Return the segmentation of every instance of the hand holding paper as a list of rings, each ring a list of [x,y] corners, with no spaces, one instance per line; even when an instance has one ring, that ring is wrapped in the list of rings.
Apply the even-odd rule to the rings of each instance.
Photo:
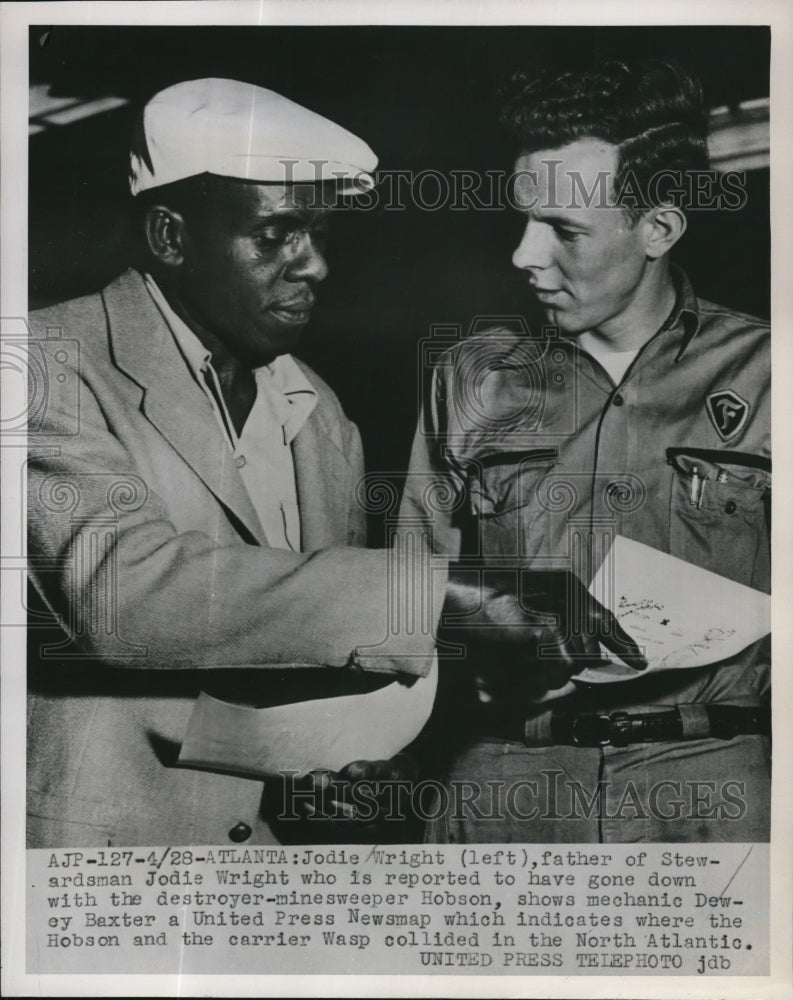
[[[582,662],[597,663],[602,659],[601,643],[631,668],[640,671],[647,666],[633,640],[621,627],[613,614],[592,595],[578,577],[569,570],[528,568],[524,565],[488,567],[478,566],[475,586],[469,586],[468,602],[476,611],[445,622],[443,640],[465,647],[466,664],[474,668],[475,683],[482,701],[496,701],[502,704],[536,702],[549,692],[562,690],[581,668]],[[495,617],[500,630],[496,629],[491,621]]]
[[[620,624],[643,649],[648,661],[647,673],[703,666],[718,662],[738,653],[770,631],[770,599],[768,595],[645,545],[618,535],[589,589],[592,594],[613,611]],[[610,664],[594,669],[587,669],[576,675],[575,680],[590,683],[603,683],[633,679],[640,674],[614,659]]]

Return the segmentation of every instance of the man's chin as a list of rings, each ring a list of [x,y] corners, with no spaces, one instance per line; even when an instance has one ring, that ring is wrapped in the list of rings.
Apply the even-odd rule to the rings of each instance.
[[[565,338],[573,339],[592,328],[580,317],[575,315],[564,309],[544,307],[542,311],[543,323],[546,330],[552,329],[558,331],[559,335]]]
[[[276,357],[291,353],[295,350],[301,341],[303,330],[303,326],[296,328],[274,330],[270,329],[265,333],[258,336],[256,342],[247,353],[247,362],[251,368],[261,367],[272,362]]]
[[[541,307],[545,327],[555,328],[564,336],[572,336],[576,332],[571,329],[570,319],[565,314],[564,310],[547,306]]]

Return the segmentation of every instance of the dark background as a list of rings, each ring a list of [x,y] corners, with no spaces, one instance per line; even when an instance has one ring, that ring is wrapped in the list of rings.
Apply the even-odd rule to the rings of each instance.
[[[162,88],[184,79],[214,75],[238,78],[277,90],[359,134],[379,154],[381,170],[509,170],[511,155],[497,126],[497,85],[513,69],[530,67],[538,58],[580,62],[596,53],[673,58],[700,74],[710,108],[768,95],[770,30],[762,27],[535,28],[271,27],[55,27],[30,29],[30,81],[51,84],[51,94],[89,99],[110,94],[130,98],[132,105],[39,133],[30,139],[29,184],[30,295],[32,308],[99,288],[124,268],[127,254],[127,144],[136,108]],[[404,469],[417,414],[419,344],[434,324],[456,323],[467,329],[475,315],[524,314],[529,307],[525,278],[511,267],[510,258],[521,232],[521,218],[508,209],[500,211],[385,211],[381,208],[337,214],[327,251],[331,268],[299,353],[335,387],[348,414],[361,426],[369,470]],[[747,173],[748,201],[738,213],[695,212],[677,259],[688,271],[699,295],[767,318],[770,292],[768,170]]]

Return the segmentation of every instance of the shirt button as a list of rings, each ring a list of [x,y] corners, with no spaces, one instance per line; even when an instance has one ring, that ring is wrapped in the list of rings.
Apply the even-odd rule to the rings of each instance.
[[[622,406],[624,402],[624,398],[621,394],[617,393],[613,398],[612,402],[614,406]]]
[[[236,843],[240,843],[249,839],[252,833],[252,828],[247,824],[243,822],[239,822],[229,831],[228,835],[231,840]]]
[[[734,500],[730,500],[725,503],[724,510],[726,514],[731,515],[735,513],[737,509],[737,505]]]
[[[238,468],[243,468],[246,464],[246,459],[244,455],[237,456],[235,461]]]

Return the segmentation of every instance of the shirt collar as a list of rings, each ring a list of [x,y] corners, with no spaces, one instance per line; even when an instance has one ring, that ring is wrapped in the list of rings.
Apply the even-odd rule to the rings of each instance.
[[[291,354],[277,356],[272,363],[254,370],[258,391],[267,395],[283,428],[284,444],[290,444],[310,415],[317,403],[317,393]]]
[[[691,342],[699,330],[700,324],[699,304],[687,274],[677,265],[671,264],[671,274],[676,292],[675,306],[661,330],[673,329],[681,325],[683,334],[681,346],[675,359],[677,361],[681,360]]]

